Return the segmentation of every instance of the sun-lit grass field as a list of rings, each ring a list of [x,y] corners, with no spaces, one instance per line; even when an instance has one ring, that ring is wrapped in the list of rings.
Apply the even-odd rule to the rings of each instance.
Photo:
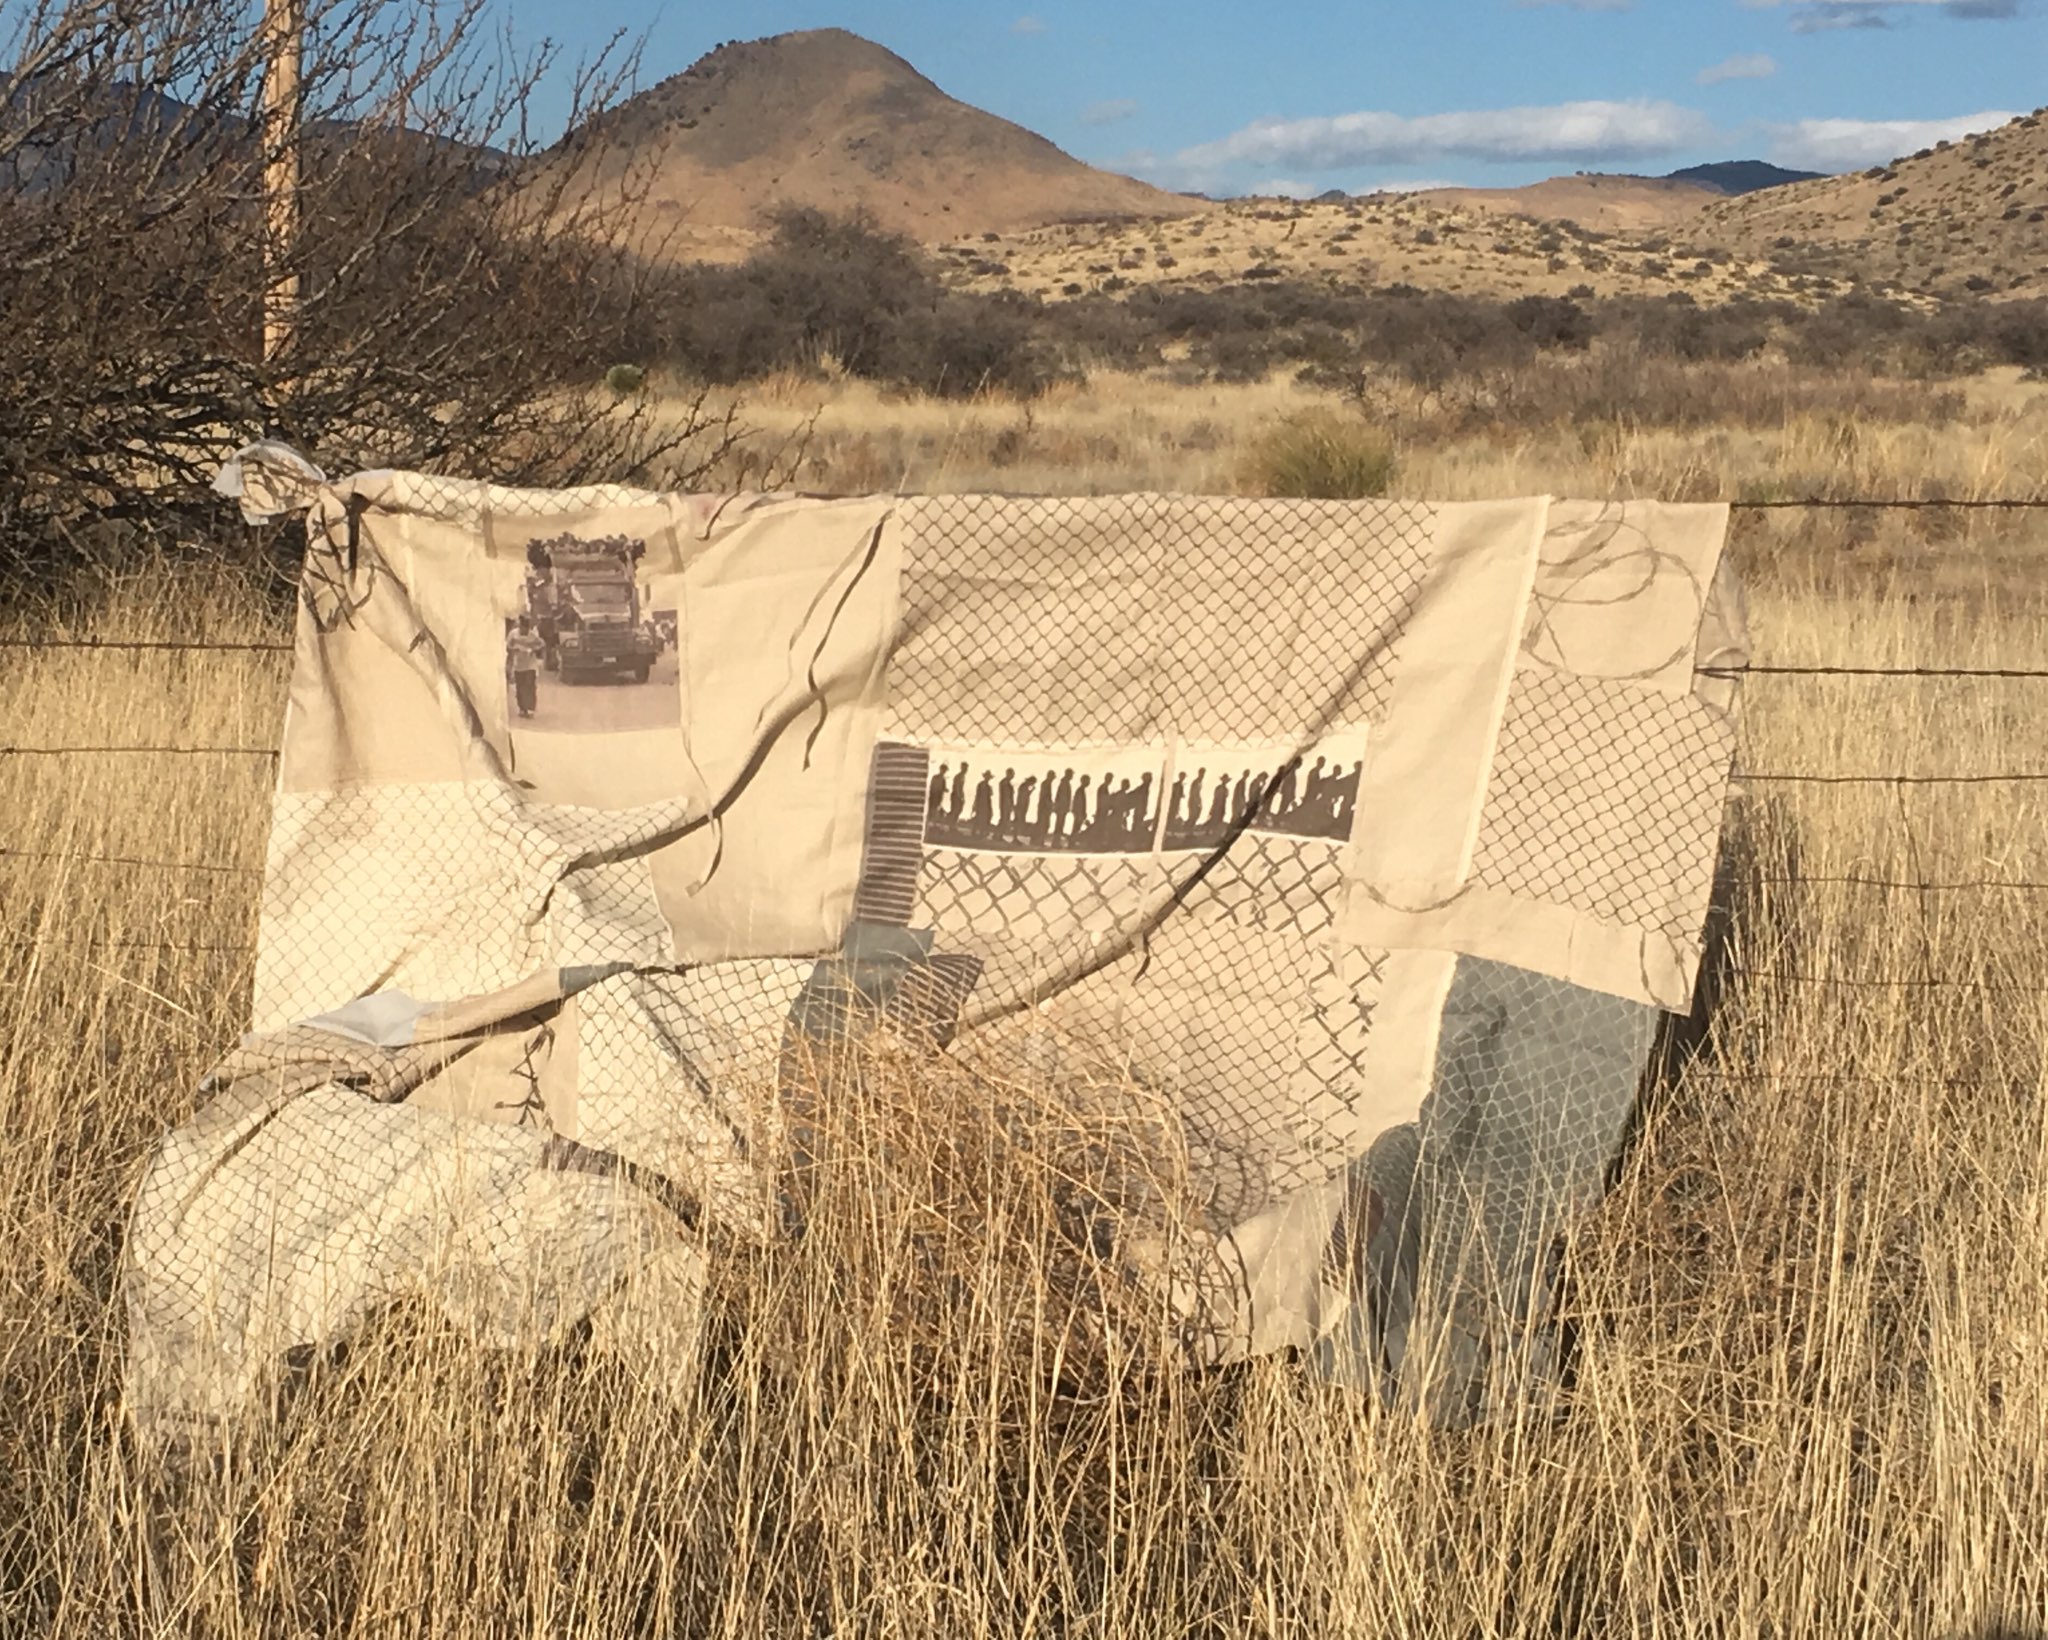
[[[1566,1305],[1579,1343],[1555,1417],[1434,1433],[1276,1359],[1212,1375],[1175,1371],[1142,1324],[1062,1363],[1074,1294],[1034,1167],[1067,1167],[1056,1120],[1036,1150],[965,1075],[878,1080],[839,1121],[928,1140],[838,1149],[803,1244],[716,1257],[705,1366],[685,1401],[584,1341],[497,1355],[409,1305],[337,1359],[304,1372],[218,1466],[165,1487],[123,1430],[118,1279],[124,1216],[151,1147],[243,1025],[271,766],[259,756],[11,752],[0,770],[0,1631],[10,1635],[1337,1636],[2025,1636],[2048,1628],[2048,779],[1953,784],[1752,782],[1730,819],[1726,935],[1707,1040],[1653,1093],[1611,1198],[1573,1237]],[[1177,390],[1112,379],[1030,406],[887,403],[863,388],[783,385],[750,406],[768,434],[809,428],[805,488],[1238,489],[1255,483],[1258,434],[1313,399],[1285,383]],[[1704,496],[2015,494],[2048,468],[2048,389],[1979,386],[1966,416],[1938,425],[1834,418],[1685,434],[1588,423],[1532,434],[1396,438],[1395,493]],[[2048,668],[2048,516],[1792,514],[1739,522],[1760,662]],[[1743,766],[1767,774],[2048,774],[2048,680],[1764,676],[1746,686]],[[271,653],[0,650],[0,747],[275,744],[285,658]],[[276,640],[288,615],[224,571],[136,574],[0,633]]]

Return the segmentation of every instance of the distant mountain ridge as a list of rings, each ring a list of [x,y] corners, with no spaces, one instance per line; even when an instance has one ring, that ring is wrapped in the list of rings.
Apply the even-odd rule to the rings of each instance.
[[[528,158],[419,133],[315,122],[308,128],[308,169],[365,137],[397,154],[439,155],[468,167],[475,188],[567,185],[561,220],[574,221],[577,199],[609,192],[643,208],[633,242],[642,252],[685,261],[745,256],[781,204],[861,211],[931,247],[961,289],[1023,289],[1054,298],[1148,286],[1289,277],[1360,287],[1399,282],[1503,294],[1687,295],[1702,303],[1746,297],[1814,301],[1854,288],[1916,302],[2048,294],[2048,110],[1866,170],[1830,176],[1745,158],[1686,167],[1661,177],[1583,171],[1519,187],[1355,196],[1332,189],[1310,205],[1277,199],[1204,200],[1089,166],[1032,132],[952,98],[893,51],[837,28],[727,44]],[[64,127],[0,163],[0,193],[32,196],[62,183],[80,154],[176,133],[172,165],[246,164],[256,156],[250,115],[197,113],[159,90],[122,83]],[[0,130],[34,106],[32,79],[0,97]]]
[[[1690,166],[1667,174],[1665,180],[1686,182],[1713,189],[1723,195],[1738,196],[1799,182],[1821,180],[1827,173],[1789,169],[1759,160],[1734,160]]]
[[[63,185],[83,158],[135,143],[166,161],[160,180],[165,187],[197,167],[251,166],[261,162],[259,122],[253,114],[189,103],[159,89],[124,80],[111,82],[90,99],[74,106],[67,91],[54,114],[38,105],[39,83],[34,77],[17,84],[0,104],[0,135],[15,121],[28,122],[41,114],[48,127],[0,157],[0,192],[32,196]],[[467,186],[481,190],[516,171],[521,161],[501,149],[415,128],[312,117],[303,127],[301,153],[309,176],[317,177],[324,163],[360,144],[375,144],[391,156],[440,157],[468,171]]]
[[[1736,160],[1694,166],[1662,176],[1585,171],[1515,187],[1430,189],[1415,196],[1433,203],[1489,213],[1506,213],[1566,222],[1599,232],[1679,232],[1709,204],[1820,176],[1816,173],[1793,171],[1758,160]]]

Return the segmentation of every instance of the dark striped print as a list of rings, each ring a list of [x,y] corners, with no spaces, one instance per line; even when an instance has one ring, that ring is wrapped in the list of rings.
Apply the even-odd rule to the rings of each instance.
[[[861,920],[907,926],[914,908],[918,873],[922,863],[929,757],[925,747],[881,741],[873,754],[862,867],[855,903],[855,916]]]
[[[935,953],[926,964],[911,967],[905,974],[889,1004],[888,1013],[895,1022],[925,1033],[936,1047],[949,1044],[956,1031],[961,1010],[980,977],[983,965],[978,957],[963,953]]]

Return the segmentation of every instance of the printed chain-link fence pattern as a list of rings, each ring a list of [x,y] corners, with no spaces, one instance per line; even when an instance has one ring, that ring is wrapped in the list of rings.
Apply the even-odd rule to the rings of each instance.
[[[1341,1122],[1355,1098],[1378,966],[1370,956],[1338,979],[1337,959],[1318,943],[1338,880],[1335,844],[1245,835],[1219,857],[1185,856],[1161,863],[1094,856],[1010,855],[929,851],[915,915],[941,946],[975,951],[984,966],[967,1008],[973,1020],[1020,1013],[1039,1005],[1068,1051],[1098,1066],[1142,1066],[1145,1077],[1172,1093],[1199,1154],[1197,1169],[1219,1228],[1245,1219],[1312,1178],[1342,1144]],[[1121,936],[1134,927],[1148,930],[1136,945]]]
[[[1126,744],[1174,734],[1225,741],[1297,738],[1306,727],[1372,720],[1385,708],[1402,623],[1425,577],[1433,508],[1419,504],[1238,502],[1224,503],[1149,495],[1060,501],[961,496],[905,499],[900,514],[906,541],[902,634],[890,667],[892,729],[909,739]],[[973,688],[962,689],[961,654],[974,654]]]
[[[1612,923],[1653,928],[1676,941],[1697,944],[1697,918],[1688,911],[1708,891],[1705,876],[1674,876],[1674,861],[1711,871],[1720,825],[1720,799],[1733,753],[1734,725],[1689,696],[1667,697],[1619,684],[1523,670],[1511,689],[1473,861],[1472,882],[1532,901],[1560,903]]]

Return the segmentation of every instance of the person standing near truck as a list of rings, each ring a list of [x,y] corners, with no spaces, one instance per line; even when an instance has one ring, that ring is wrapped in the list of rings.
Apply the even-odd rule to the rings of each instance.
[[[537,700],[537,677],[546,646],[531,617],[521,614],[507,638],[507,654],[513,682],[515,702],[519,716],[529,718],[533,715]]]

